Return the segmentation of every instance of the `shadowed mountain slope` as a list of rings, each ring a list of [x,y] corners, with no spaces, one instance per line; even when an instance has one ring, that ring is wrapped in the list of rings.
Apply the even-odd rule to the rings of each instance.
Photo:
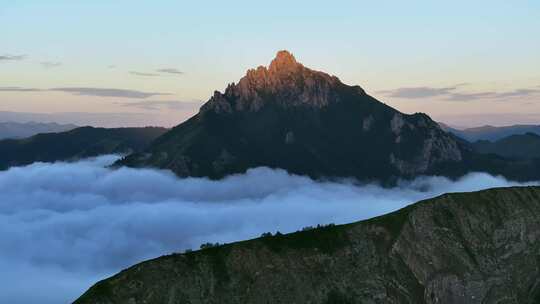
[[[81,127],[70,131],[59,133],[48,133],[40,134],[24,139],[8,139],[0,141],[0,170],[4,170],[12,166],[17,166],[29,164],[40,161],[43,162],[66,161],[106,154],[119,153],[130,153],[140,151],[147,147],[152,141],[167,131],[167,129],[151,127],[143,128],[119,128],[113,129],[86,127]]]

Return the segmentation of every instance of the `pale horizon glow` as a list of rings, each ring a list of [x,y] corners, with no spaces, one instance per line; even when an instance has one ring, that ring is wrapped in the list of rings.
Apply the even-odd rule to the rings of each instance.
[[[337,1],[317,5],[307,1],[255,3],[248,1],[211,2],[207,1],[192,2],[162,0],[144,3],[124,0],[108,1],[27,0],[14,2],[2,1],[0,11],[0,111],[35,113],[92,113],[101,119],[85,120],[73,115],[71,123],[100,125],[113,113],[121,113],[106,126],[137,125],[161,125],[170,127],[183,121],[198,111],[199,106],[209,98],[214,90],[223,90],[229,83],[238,81],[247,69],[268,64],[278,50],[287,48],[306,66],[338,76],[344,83],[362,86],[369,94],[405,113],[424,112],[436,120],[463,127],[485,125],[540,124],[540,38],[540,3],[531,1],[455,1],[446,3],[429,1],[397,2]]]

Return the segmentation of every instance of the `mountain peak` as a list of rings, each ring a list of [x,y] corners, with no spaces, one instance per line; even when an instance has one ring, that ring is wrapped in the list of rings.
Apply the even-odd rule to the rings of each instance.
[[[278,51],[274,60],[289,60],[295,62],[296,62],[296,60],[293,54],[287,50],[281,50],[279,51]]]
[[[269,70],[274,72],[282,70],[289,70],[292,68],[294,68],[299,65],[294,56],[289,51],[285,50],[281,50],[277,52],[276,56],[272,61],[269,67]]]
[[[213,97],[201,109],[201,113],[211,110],[215,112],[256,111],[270,103],[279,105],[283,107],[305,106],[321,108],[331,103],[339,101],[337,87],[344,86],[337,77],[307,68],[296,60],[294,56],[287,50],[279,50],[268,67],[260,66],[254,69],[249,69],[244,77],[243,76],[237,84],[231,83],[223,93],[216,91]],[[352,88],[356,93],[365,94],[359,87]]]

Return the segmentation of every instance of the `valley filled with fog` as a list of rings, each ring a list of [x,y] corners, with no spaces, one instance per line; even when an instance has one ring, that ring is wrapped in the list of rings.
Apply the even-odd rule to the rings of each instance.
[[[0,241],[3,245],[0,255],[0,303],[65,303],[73,300],[95,282],[143,260],[188,249],[197,249],[203,242],[226,243],[258,237],[265,232],[293,232],[307,226],[332,223],[341,224],[369,218],[396,210],[414,202],[448,192],[471,191],[495,187],[523,185],[482,173],[469,174],[456,181],[441,177],[421,177],[412,181],[402,182],[395,188],[383,188],[375,184],[358,185],[351,180],[336,182],[315,181],[301,176],[289,175],[286,171],[263,168],[250,169],[246,174],[230,176],[217,182],[202,178],[178,178],[168,171],[128,168],[108,169],[118,156],[109,155],[72,163],[36,163],[23,167],[15,167],[0,173]],[[32,285],[32,293],[24,292]]]

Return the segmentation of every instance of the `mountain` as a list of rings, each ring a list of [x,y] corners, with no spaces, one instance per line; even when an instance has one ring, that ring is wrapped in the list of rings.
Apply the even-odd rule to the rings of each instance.
[[[68,131],[77,128],[77,126],[72,124],[43,123],[33,122],[21,123],[17,122],[0,122],[0,139],[14,138],[23,138],[32,136],[41,133],[51,133]]]
[[[445,131],[427,115],[422,113],[404,114],[371,97],[360,87],[343,84],[337,77],[310,69],[297,62],[293,55],[286,51],[280,51],[268,67],[261,66],[248,72],[239,82],[228,85],[224,93],[216,91],[194,116],[157,139],[143,152],[130,155],[116,163],[117,166],[154,167],[171,170],[180,176],[202,176],[217,179],[230,174],[245,172],[249,168],[263,166],[284,169],[291,173],[318,178],[335,178],[352,177],[362,181],[378,181],[384,184],[393,184],[398,178],[411,178],[421,175],[441,175],[449,177],[457,177],[472,171],[482,171],[521,181],[540,179],[540,161],[511,160],[499,156],[476,153],[468,142]]]
[[[67,132],[57,133],[48,133],[40,134],[24,139],[6,139],[0,141],[0,170],[4,170],[12,166],[19,166],[33,163],[39,161],[46,162],[63,161],[114,153],[128,153],[140,151],[147,147],[153,140],[168,130],[164,128],[149,127],[143,128],[121,128],[113,129],[86,127],[80,127]]]
[[[522,135],[512,135],[493,142],[486,140],[476,141],[473,145],[474,150],[480,153],[486,153],[496,154],[507,158],[529,159],[540,158],[540,135],[533,133],[527,133]]]
[[[473,142],[480,140],[495,141],[499,140],[506,137],[513,135],[520,135],[528,133],[532,133],[540,135],[540,125],[516,125],[499,127],[489,126],[485,126],[472,128],[460,129],[453,128],[441,123],[440,124],[445,131],[450,132],[468,141]]]
[[[218,303],[222,304],[245,303],[462,303],[538,303],[540,299],[540,218],[540,187],[495,188],[478,192],[447,194],[412,205],[396,212],[369,220],[345,225],[326,227],[284,235],[266,236],[252,240],[204,249],[199,251],[165,256],[138,264],[94,285],[74,303],[78,304],[95,303],[105,304],[128,303]]]
[[[138,167],[147,166],[170,169],[180,176],[206,176],[217,179],[229,174],[243,172],[248,168],[262,166],[283,168],[293,173],[318,177],[353,177],[364,180],[380,180],[396,177],[410,177],[422,174],[434,174],[463,160],[464,153],[454,136],[446,133],[425,114],[419,113],[411,115],[403,114],[366,94],[361,87],[343,84],[337,77],[304,67],[288,51],[280,51],[268,67],[252,69],[236,84],[230,84],[223,93],[216,91],[209,101],[202,106],[199,113],[160,137],[145,152],[130,155],[117,164]]]

